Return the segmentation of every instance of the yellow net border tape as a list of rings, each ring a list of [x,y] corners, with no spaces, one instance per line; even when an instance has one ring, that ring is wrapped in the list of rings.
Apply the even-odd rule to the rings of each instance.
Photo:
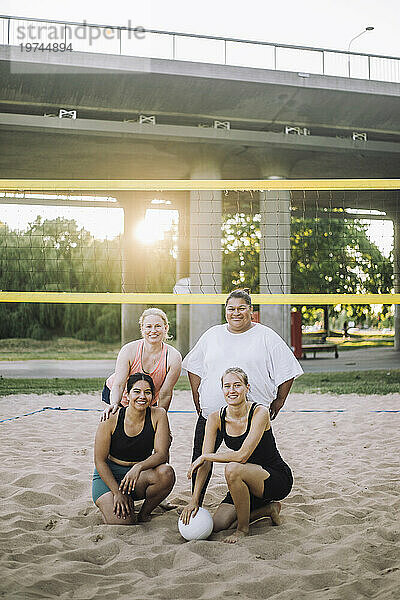
[[[0,294],[0,302],[66,303],[81,304],[150,304],[154,305],[165,304],[224,304],[228,294],[204,294],[122,293],[80,293],[58,292],[2,292]],[[310,305],[366,304],[400,304],[400,294],[252,294],[253,304]]]
[[[0,190],[7,192],[17,192],[21,193],[37,191],[50,192],[67,192],[86,191],[91,192],[106,191],[110,192],[125,191],[194,191],[209,190],[213,191],[220,190],[252,191],[267,190],[314,190],[318,191],[329,190],[379,190],[400,189],[400,179],[328,179],[274,180],[151,180],[70,180],[0,179]]]

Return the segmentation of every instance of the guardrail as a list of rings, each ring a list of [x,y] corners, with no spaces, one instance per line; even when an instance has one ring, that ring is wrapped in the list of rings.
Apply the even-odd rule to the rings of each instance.
[[[0,15],[0,44],[20,47],[27,52],[38,52],[42,51],[65,52],[74,51],[187,61],[285,71],[294,71],[306,77],[311,74],[316,74],[400,83],[400,58],[380,55],[349,52],[338,50],[281,44],[224,37],[155,30],[130,26],[112,26],[65,21],[47,20]]]

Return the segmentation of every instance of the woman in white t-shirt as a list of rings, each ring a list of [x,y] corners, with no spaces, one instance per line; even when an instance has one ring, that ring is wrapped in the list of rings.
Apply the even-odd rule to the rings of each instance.
[[[187,371],[192,390],[192,396],[198,415],[194,438],[192,463],[201,455],[205,432],[206,418],[214,412],[226,405],[220,384],[220,379],[225,370],[233,364],[243,369],[248,375],[251,386],[249,394],[249,400],[269,407],[271,419],[275,418],[284,404],[294,379],[303,373],[302,369],[292,351],[277,333],[262,324],[252,322],[253,307],[248,290],[238,289],[230,293],[225,304],[226,324],[213,326],[203,334],[194,347],[185,358],[182,365]],[[202,501],[211,474],[211,470],[199,500]],[[216,437],[215,452],[222,442],[221,436]]]

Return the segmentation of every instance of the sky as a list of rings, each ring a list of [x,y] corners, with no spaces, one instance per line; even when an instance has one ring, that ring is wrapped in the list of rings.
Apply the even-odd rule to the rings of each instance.
[[[205,0],[196,3],[185,0],[148,0],[140,2],[121,0],[105,3],[89,0],[70,0],[64,3],[51,0],[0,0],[0,12],[4,15],[44,18],[101,24],[126,25],[129,19],[134,26],[180,32],[208,34],[244,39],[347,50],[350,40],[368,26],[374,26],[374,30],[363,35],[354,42],[351,49],[360,52],[400,56],[400,4],[398,0],[251,0],[235,3],[230,0]]]
[[[306,0],[249,0],[235,4],[230,0],[206,0],[196,3],[185,0],[147,0],[143,2],[120,0],[106,3],[90,0],[70,0],[64,3],[47,0],[36,1],[28,0],[0,0],[0,14],[6,15],[102,24],[141,26],[145,28],[180,32],[204,34],[297,45],[346,50],[350,41],[368,26],[374,27],[373,31],[366,32],[352,43],[351,51],[400,57],[400,0]],[[371,228],[371,236],[388,253],[391,243],[391,223],[375,222]],[[105,237],[105,233],[96,229],[94,216],[99,209],[82,209],[86,216],[77,215],[78,222],[93,223],[90,229],[96,237]],[[122,215],[114,209],[109,212],[115,215],[107,224],[109,237],[120,232],[122,225]],[[6,221],[6,213],[3,206],[0,220]],[[7,215],[12,216],[12,209],[7,206]],[[38,207],[33,207],[34,216],[38,213]],[[57,212],[61,217],[61,208]]]

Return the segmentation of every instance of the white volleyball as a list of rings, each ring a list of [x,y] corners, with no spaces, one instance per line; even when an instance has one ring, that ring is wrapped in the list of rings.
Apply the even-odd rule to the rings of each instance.
[[[213,528],[213,520],[211,514],[205,509],[200,506],[195,516],[191,516],[189,523],[186,526],[180,518],[178,521],[178,529],[183,538],[187,540],[196,540],[207,539],[211,535]]]

